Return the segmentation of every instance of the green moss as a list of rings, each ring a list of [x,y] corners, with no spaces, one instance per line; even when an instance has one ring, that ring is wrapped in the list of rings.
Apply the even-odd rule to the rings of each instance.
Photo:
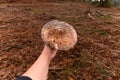
[[[97,68],[96,72],[97,70],[97,72],[105,75],[106,76],[111,76],[110,72],[108,70],[100,68]]]

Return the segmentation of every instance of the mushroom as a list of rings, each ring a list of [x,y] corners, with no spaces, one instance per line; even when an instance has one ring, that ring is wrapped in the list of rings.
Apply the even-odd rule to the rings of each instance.
[[[73,47],[74,47],[74,46],[77,42],[77,34],[75,30],[72,26],[65,22],[56,20],[53,20],[44,25],[41,32],[41,36],[42,40],[52,48],[54,48],[60,50],[68,50]]]

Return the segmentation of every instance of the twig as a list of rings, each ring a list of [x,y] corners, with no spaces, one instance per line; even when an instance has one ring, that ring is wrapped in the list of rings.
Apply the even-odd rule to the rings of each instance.
[[[92,14],[88,13],[88,17],[92,19],[93,20],[94,20],[96,19],[92,16],[90,15]]]

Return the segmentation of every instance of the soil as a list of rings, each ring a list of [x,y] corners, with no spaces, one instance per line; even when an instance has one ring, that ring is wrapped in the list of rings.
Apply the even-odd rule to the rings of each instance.
[[[14,3],[9,3],[4,0],[0,2],[0,80],[14,80],[19,76],[25,72],[34,62],[38,57],[43,49],[44,45],[43,41],[41,39],[41,29],[46,22],[53,20],[61,20],[66,22],[70,24],[76,29],[78,36],[78,41],[74,48],[71,49],[67,51],[58,51],[56,58],[53,60],[50,66],[49,77],[48,75],[48,80],[119,80],[120,78],[120,13],[119,9],[113,8],[105,8],[95,7],[91,5],[86,3],[66,2],[45,2],[35,1],[34,3],[30,2],[24,2],[25,0],[18,1],[12,0],[13,2]],[[92,17],[88,16],[88,12]]]

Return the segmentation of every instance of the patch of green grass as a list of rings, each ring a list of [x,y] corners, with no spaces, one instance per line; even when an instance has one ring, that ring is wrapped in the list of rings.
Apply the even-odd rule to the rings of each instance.
[[[85,21],[85,18],[82,16],[79,16],[75,17],[63,18],[64,21],[74,22]]]
[[[80,74],[80,70],[85,67],[85,65],[79,61],[75,61],[71,64],[73,65],[68,65],[66,66],[64,71],[63,72],[65,73],[62,73],[66,75],[69,74],[74,76]]]
[[[105,80],[103,78],[99,78],[96,80]]]
[[[101,35],[107,35],[109,33],[107,31],[103,30],[97,30],[97,32]]]
[[[75,16],[81,16],[83,14],[81,10],[75,10],[74,12]]]
[[[85,31],[83,32],[86,32],[90,34],[94,34],[103,35],[107,35],[108,33],[108,31],[100,29],[96,29],[95,27],[91,27],[91,25],[89,28],[89,26],[83,30]]]
[[[92,59],[90,55],[85,54],[85,55],[82,56],[81,60],[85,62],[86,61],[88,61]]]
[[[108,20],[110,23],[112,19],[111,15],[108,14],[104,16],[97,15],[94,17],[98,20]]]
[[[62,20],[70,22],[75,22],[86,21],[86,19],[81,10],[77,9],[76,10],[68,11],[67,11],[61,14],[63,15],[59,18]]]
[[[72,17],[70,18],[66,18],[63,20],[71,22],[76,22],[78,20],[76,18]]]
[[[40,11],[36,9],[33,9],[30,11],[31,15],[36,15],[40,13]]]
[[[75,69],[76,68],[71,67],[67,67],[69,68],[66,68],[67,73],[74,73]]]
[[[109,24],[113,24],[113,21],[107,21],[104,23]]]
[[[96,72],[97,70],[97,72],[105,75],[106,76],[111,76],[110,72],[108,70],[100,68],[97,68]]]
[[[68,68],[67,66],[63,72],[62,70],[62,75],[66,75],[66,76],[70,74],[70,75],[74,75],[75,77],[75,74],[78,74],[74,71],[77,70],[74,66],[68,66]]]
[[[83,30],[86,32],[91,31],[95,31],[95,28],[90,26],[89,26]]]
[[[105,18],[102,16],[97,15],[96,18],[98,20],[103,20]]]
[[[91,33],[95,33],[96,30],[94,26],[89,26],[85,28],[84,31],[84,32]]]
[[[113,19],[109,13],[108,15],[104,16],[104,20],[108,20],[111,21]]]

